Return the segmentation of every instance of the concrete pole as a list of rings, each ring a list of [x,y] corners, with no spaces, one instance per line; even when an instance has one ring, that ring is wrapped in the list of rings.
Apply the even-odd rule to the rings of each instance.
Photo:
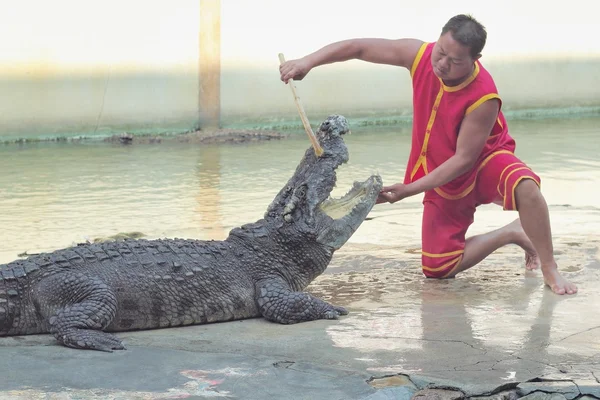
[[[198,124],[199,128],[204,130],[217,129],[220,127],[220,80],[221,72],[220,49],[220,20],[221,4],[220,0],[200,0],[199,53],[199,95],[198,99],[199,115],[199,119]]]

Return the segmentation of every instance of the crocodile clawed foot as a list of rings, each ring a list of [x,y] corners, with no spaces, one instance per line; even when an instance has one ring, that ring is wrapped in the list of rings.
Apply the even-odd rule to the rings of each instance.
[[[114,350],[124,350],[126,349],[121,340],[112,334],[97,330],[79,329],[73,329],[63,333],[56,334],[56,338],[63,344],[68,347],[80,349],[86,349],[110,352]]]
[[[324,315],[326,319],[337,319],[339,316],[348,314],[348,312],[344,307],[338,306],[334,306],[332,305],[330,310],[327,310]]]

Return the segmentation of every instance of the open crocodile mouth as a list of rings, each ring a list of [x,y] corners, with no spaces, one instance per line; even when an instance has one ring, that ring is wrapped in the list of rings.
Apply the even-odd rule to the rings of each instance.
[[[362,205],[371,208],[374,204],[381,188],[381,179],[377,176],[372,176],[364,182],[354,182],[353,186],[346,194],[339,198],[334,198],[330,197],[324,201],[319,206],[320,210],[333,219],[337,220],[352,214],[356,210],[358,206]]]

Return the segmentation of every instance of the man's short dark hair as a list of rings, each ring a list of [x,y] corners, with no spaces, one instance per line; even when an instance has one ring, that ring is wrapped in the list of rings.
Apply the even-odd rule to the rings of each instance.
[[[470,54],[472,58],[475,58],[481,54],[486,42],[487,34],[484,26],[471,16],[469,15],[461,14],[453,17],[448,21],[442,29],[441,36],[450,31],[453,39],[465,46],[470,47]]]

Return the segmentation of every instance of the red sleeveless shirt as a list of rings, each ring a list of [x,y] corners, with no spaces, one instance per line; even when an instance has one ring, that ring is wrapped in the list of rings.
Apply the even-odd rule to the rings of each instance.
[[[432,171],[455,154],[459,131],[463,118],[487,100],[495,98],[501,101],[491,76],[477,60],[473,73],[462,84],[451,87],[444,85],[443,81],[435,75],[431,62],[431,55],[435,43],[423,43],[410,70],[413,84],[413,118],[412,145],[404,180],[405,184],[415,181]],[[471,170],[440,187],[433,189],[442,197],[453,200],[462,198],[469,194],[475,186],[478,171],[496,154],[514,152],[515,142],[508,132],[507,123],[501,110],[499,112],[496,122],[475,165]]]

